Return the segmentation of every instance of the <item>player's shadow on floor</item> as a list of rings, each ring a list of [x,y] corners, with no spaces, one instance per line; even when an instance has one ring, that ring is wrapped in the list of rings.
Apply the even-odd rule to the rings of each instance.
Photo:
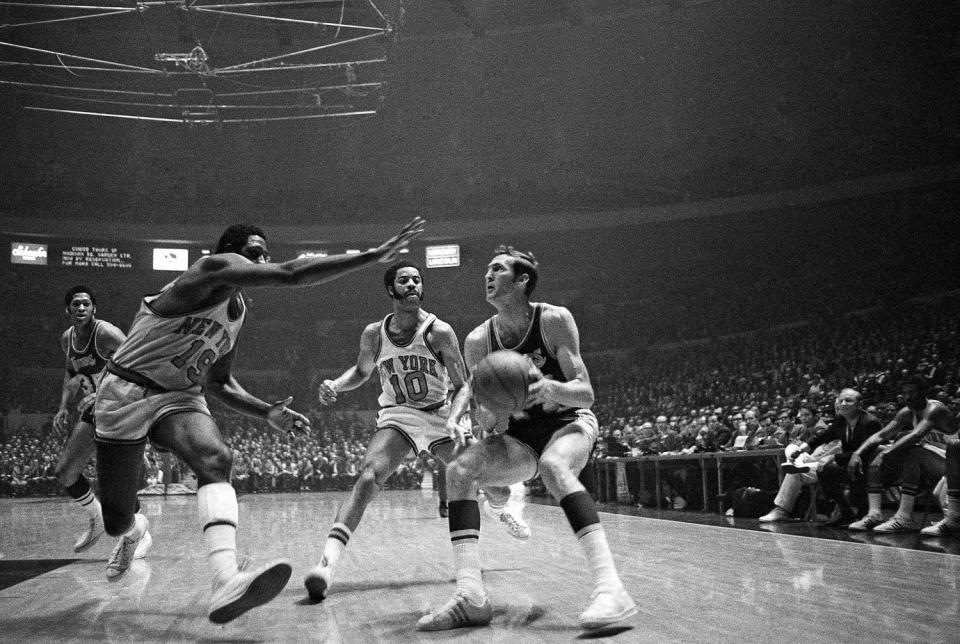
[[[588,640],[612,637],[633,629],[633,626],[625,625],[617,625],[598,629],[583,633],[577,636],[577,640]]]

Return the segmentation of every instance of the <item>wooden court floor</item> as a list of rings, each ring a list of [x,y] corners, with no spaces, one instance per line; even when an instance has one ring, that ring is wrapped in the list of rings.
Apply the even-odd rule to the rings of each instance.
[[[495,609],[490,627],[423,634],[413,630],[418,616],[452,596],[452,558],[445,521],[437,516],[435,493],[387,491],[374,501],[340,562],[327,600],[318,604],[308,601],[302,582],[304,573],[315,564],[342,493],[243,496],[240,500],[240,551],[260,561],[283,556],[294,564],[294,577],[279,598],[223,627],[207,621],[208,571],[198,525],[195,497],[141,497],[155,539],[152,552],[117,583],[107,582],[103,566],[112,544],[106,537],[86,554],[74,555],[71,546],[82,526],[81,516],[66,499],[0,499],[0,642],[390,642],[527,643],[589,640],[624,642],[960,642],[960,556],[935,552],[605,513],[600,513],[621,575],[641,611],[625,628],[598,633],[582,633],[575,622],[589,595],[585,562],[558,506],[528,504],[525,513],[534,532],[529,543],[515,542],[485,516],[481,538],[485,581]]]

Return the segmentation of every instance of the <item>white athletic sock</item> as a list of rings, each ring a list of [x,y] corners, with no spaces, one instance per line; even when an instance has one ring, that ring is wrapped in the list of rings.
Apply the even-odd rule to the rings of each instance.
[[[238,522],[238,505],[233,487],[227,481],[205,485],[199,488],[197,493],[200,522],[208,549],[208,559],[213,574],[212,582],[215,589],[237,574],[238,570],[236,544],[236,526]]]
[[[587,531],[580,536],[579,541],[588,560],[593,579],[594,589],[613,590],[621,586],[621,582],[617,574],[612,555],[602,526],[597,524],[596,529]]]
[[[453,544],[457,593],[465,596],[474,604],[482,603],[485,593],[483,586],[479,555],[479,541],[475,539],[462,539]]]
[[[73,500],[90,518],[97,518],[102,516],[101,506],[91,487],[82,497]]]
[[[911,520],[915,501],[915,496],[901,493],[900,503],[897,511],[894,515],[898,518],[906,520]]]
[[[882,501],[882,494],[878,493],[868,493],[868,514],[873,515],[881,515],[882,513],[881,507]]]
[[[323,550],[323,556],[326,560],[327,565],[332,568],[334,567],[345,549],[347,544],[352,536],[352,532],[344,523],[336,522],[332,526]]]

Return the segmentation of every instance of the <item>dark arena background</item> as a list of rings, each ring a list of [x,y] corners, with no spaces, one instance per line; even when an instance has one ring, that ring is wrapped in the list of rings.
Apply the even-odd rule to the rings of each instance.
[[[840,510],[819,485],[806,486],[788,521],[762,521],[785,475],[780,467],[802,406],[831,422],[840,390],[858,389],[864,406],[886,424],[903,405],[901,383],[917,374],[954,418],[960,411],[960,2],[675,0],[371,0],[0,3],[0,326],[0,639],[13,642],[358,641],[550,642],[589,639],[619,642],[956,641],[960,632],[960,537],[850,530],[832,525]],[[143,295],[157,291],[213,247],[226,225],[248,221],[265,229],[273,260],[367,250],[416,216],[428,221],[403,258],[424,266],[425,308],[451,324],[459,339],[496,312],[485,300],[484,274],[494,248],[503,243],[535,253],[542,273],[532,300],[566,306],[574,316],[595,394],[601,437],[580,479],[596,502],[621,579],[640,611],[613,630],[583,633],[575,619],[589,599],[588,568],[563,513],[537,478],[513,489],[534,534],[528,543],[514,541],[484,516],[481,544],[483,571],[495,613],[491,626],[437,633],[416,632],[416,619],[448,598],[454,571],[446,520],[437,516],[439,473],[434,459],[411,456],[371,504],[337,570],[337,583],[322,604],[308,600],[302,577],[318,561],[337,507],[347,496],[375,426],[377,379],[323,408],[316,388],[355,363],[362,328],[392,311],[379,264],[308,289],[252,289],[234,375],[253,393],[270,401],[287,397],[313,421],[309,435],[284,435],[211,401],[212,411],[231,449],[240,508],[239,549],[255,561],[285,556],[295,569],[287,587],[270,604],[221,627],[208,622],[209,575],[196,507],[196,477],[184,464],[148,448],[140,501],[151,524],[154,548],[116,584],[104,577],[109,537],[80,555],[71,546],[86,521],[52,474],[67,434],[53,429],[65,369],[59,336],[70,325],[62,295],[76,283],[97,291],[97,316],[127,331]],[[946,481],[921,484],[912,517],[922,527],[943,519]],[[883,494],[884,517],[893,516],[901,493],[894,483]]]

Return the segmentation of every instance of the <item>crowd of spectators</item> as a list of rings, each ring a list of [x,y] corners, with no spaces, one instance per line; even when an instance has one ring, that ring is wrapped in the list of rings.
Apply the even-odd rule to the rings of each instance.
[[[780,449],[792,442],[806,439],[834,415],[833,400],[840,389],[851,386],[862,392],[864,405],[882,420],[890,418],[898,406],[899,381],[915,372],[926,376],[931,394],[955,411],[960,409],[960,367],[956,350],[960,320],[960,297],[950,296],[817,319],[778,328],[638,350],[631,353],[586,355],[596,393],[595,409],[601,424],[602,437],[597,446],[598,457],[744,449]],[[311,409],[312,432],[286,435],[271,431],[265,424],[211,402],[226,441],[234,451],[234,485],[243,493],[350,489],[374,427],[372,412]],[[36,433],[21,433],[10,427],[0,448],[0,494],[54,494],[52,470],[63,439],[46,426]],[[426,464],[412,457],[390,480],[389,486],[418,487]],[[57,399],[56,383],[49,383],[44,396],[46,409]],[[343,407],[358,409],[370,395],[361,391]],[[285,381],[277,385],[277,396],[284,394]]]
[[[51,495],[57,493],[57,480],[55,474],[55,468],[58,455],[62,446],[64,437],[52,433],[42,437],[32,433],[23,432],[9,437],[0,445],[0,496],[28,496]],[[92,465],[88,465],[84,475],[94,474]]]
[[[956,348],[960,315],[960,297],[947,297],[929,302],[920,302],[736,336],[719,341],[689,343],[662,350],[651,350],[607,363],[592,371],[597,398],[594,407],[607,438],[616,436],[619,441],[602,440],[600,449],[624,450],[636,454],[732,449],[738,436],[745,436],[742,448],[781,447],[795,440],[803,407],[826,421],[834,415],[833,400],[841,388],[852,387],[861,392],[865,406],[883,419],[890,417],[898,406],[899,382],[916,372],[926,377],[931,395],[954,409],[960,409],[960,368]]]
[[[232,480],[238,491],[244,493],[349,490],[357,477],[365,448],[375,430],[372,419],[363,414],[313,409],[309,412],[312,428],[309,433],[285,434],[271,430],[265,423],[238,413],[213,402],[212,407],[225,441],[233,450],[234,464]],[[41,496],[59,494],[54,468],[66,436],[54,432],[49,423],[38,431],[21,429],[0,443],[0,496]],[[195,489],[195,482],[184,464],[148,447],[145,452],[141,487],[179,482]],[[417,489],[421,484],[425,467],[435,471],[436,461],[410,457],[385,484],[389,489]],[[95,465],[89,464],[84,473],[91,481],[96,479]]]
[[[263,423],[221,407],[216,413],[222,427],[225,441],[233,451],[234,460],[233,483],[240,492],[272,492],[350,490],[359,474],[363,455],[375,429],[371,414],[321,410],[316,407],[310,410],[311,429],[309,433],[287,435],[269,430]],[[425,462],[412,457],[404,462],[386,483],[387,488],[408,489],[420,487]]]

